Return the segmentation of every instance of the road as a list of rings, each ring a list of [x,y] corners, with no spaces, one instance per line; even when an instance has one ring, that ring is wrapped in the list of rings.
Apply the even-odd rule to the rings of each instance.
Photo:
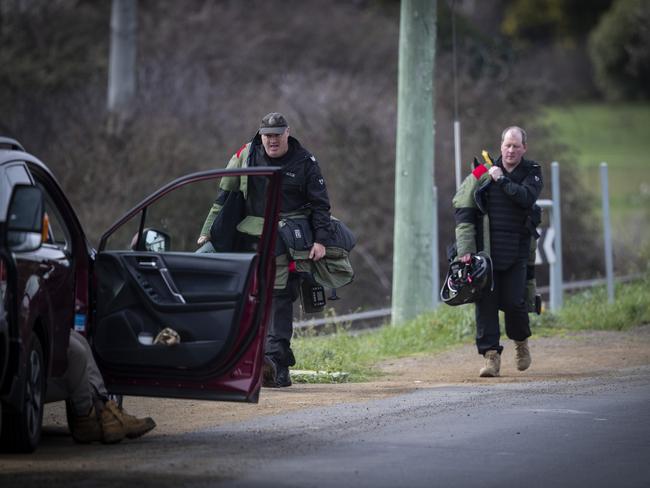
[[[298,385],[295,389],[263,391],[266,400],[257,406],[236,406],[248,414],[229,419],[222,408],[218,422],[212,413],[223,403],[144,400],[133,406],[138,414],[159,402],[160,408],[155,415],[160,427],[144,438],[111,446],[100,445],[80,446],[73,444],[64,426],[49,419],[39,451],[29,456],[0,455],[0,487],[95,487],[114,486],[155,487],[187,486],[280,487],[429,487],[433,486],[486,487],[548,486],[571,487],[650,487],[650,365],[648,361],[648,327],[626,335],[604,335],[579,341],[540,339],[537,349],[537,373],[526,376],[508,372],[512,362],[504,361],[504,377],[492,382],[474,378],[451,383],[419,382],[417,388],[400,386],[372,397],[379,385]],[[551,368],[540,355],[542,348],[571,363],[572,357],[555,354],[566,346],[590,365],[586,351],[603,354],[603,341],[611,346],[619,366],[561,377],[539,371]],[[390,368],[413,364],[413,360],[396,361]],[[446,363],[419,358],[440,368]],[[303,399],[320,397],[320,401],[304,404]],[[393,382],[413,381],[408,374]],[[458,350],[449,357],[458,364]]]
[[[342,406],[249,424],[247,432],[258,431],[258,443],[279,445],[280,459],[273,457],[271,448],[258,467],[249,471],[227,486],[308,486],[429,487],[433,486],[484,487],[548,486],[575,487],[650,487],[650,370],[617,377],[615,382],[591,380],[567,383],[528,383],[521,385],[497,385],[489,387],[444,387],[356,406]],[[277,437],[277,431],[293,431],[293,436]],[[238,428],[229,434],[238,437],[244,433]]]

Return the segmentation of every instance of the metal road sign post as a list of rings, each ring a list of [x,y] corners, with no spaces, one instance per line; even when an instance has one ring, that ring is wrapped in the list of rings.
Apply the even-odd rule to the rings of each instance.
[[[614,300],[613,262],[612,240],[609,202],[608,179],[608,166],[606,162],[601,162],[600,167],[602,198],[602,206],[605,255],[606,280],[607,284],[608,302],[613,304]]]
[[[550,210],[549,217],[549,228],[544,237],[542,245],[550,268],[549,290],[550,300],[550,311],[556,311],[562,307],[563,303],[562,253],[562,240],[561,221],[560,196],[559,163],[555,161],[551,163],[552,177],[552,200],[544,199],[538,200],[537,203],[540,207]]]
[[[553,211],[551,217],[552,226],[555,232],[555,243],[554,247],[556,256],[556,261],[550,268],[550,285],[551,289],[550,298],[550,307],[553,312],[559,309],[563,306],[563,280],[562,257],[562,237],[561,222],[560,189],[559,162],[553,161],[551,165],[552,179],[552,189]]]

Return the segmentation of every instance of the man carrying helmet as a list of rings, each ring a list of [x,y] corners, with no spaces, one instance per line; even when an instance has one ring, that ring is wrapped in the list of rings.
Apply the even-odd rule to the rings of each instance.
[[[531,365],[531,358],[527,340],[531,333],[529,325],[526,282],[532,268],[528,264],[532,240],[535,230],[531,222],[534,206],[543,186],[540,164],[523,158],[527,148],[527,134],[521,127],[511,126],[502,131],[501,156],[492,164],[489,158],[466,178],[452,200],[455,211],[457,255],[462,262],[470,264],[473,255],[480,251],[488,253],[492,261],[492,287],[486,287],[476,303],[476,343],[479,353],[485,357],[486,363],[480,371],[480,377],[497,377],[500,372],[500,358],[503,348],[500,343],[499,309],[504,311],[506,335],[515,342],[517,370],[524,371]]]

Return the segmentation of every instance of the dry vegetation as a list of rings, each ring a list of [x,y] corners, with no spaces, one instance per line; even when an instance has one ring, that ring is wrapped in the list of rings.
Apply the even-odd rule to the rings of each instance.
[[[358,280],[341,293],[340,309],[372,308],[389,304],[392,261],[393,196],[399,7],[397,2],[299,1],[203,1],[139,0],[138,95],[119,135],[108,135],[105,109],[110,5],[106,2],[34,1],[22,12],[12,0],[2,0],[0,100],[3,116],[0,131],[19,140],[51,166],[76,207],[94,245],[100,234],[121,212],[169,179],[188,172],[225,165],[229,156],[254,134],[260,117],[269,111],[280,110],[288,116],[295,136],[318,157],[328,182],[334,214],[349,224],[360,240],[354,259]],[[563,154],[543,127],[532,126],[539,103],[550,88],[532,73],[518,70],[512,52],[492,35],[463,20],[460,25],[458,90],[465,162],[485,148],[495,153],[502,127],[518,123],[530,129],[530,157],[547,164]],[[453,187],[453,81],[446,2],[438,2],[440,7],[436,75],[436,117],[435,182],[438,187],[441,260],[453,227],[450,203]],[[563,170],[566,241],[566,273],[579,275],[584,268],[570,266],[575,257],[594,265],[600,255],[589,239],[589,216],[573,173],[567,165]]]

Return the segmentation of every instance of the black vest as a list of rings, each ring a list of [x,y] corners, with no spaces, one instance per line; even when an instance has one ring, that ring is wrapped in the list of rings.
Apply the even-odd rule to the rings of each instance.
[[[499,184],[491,183],[487,189],[487,212],[489,216],[490,230],[490,252],[495,270],[504,270],[511,266],[518,258],[528,258],[530,247],[530,233],[526,225],[527,218],[531,210],[523,208],[515,203],[504,193]],[[519,184],[527,176],[527,172],[519,165],[508,177]]]

